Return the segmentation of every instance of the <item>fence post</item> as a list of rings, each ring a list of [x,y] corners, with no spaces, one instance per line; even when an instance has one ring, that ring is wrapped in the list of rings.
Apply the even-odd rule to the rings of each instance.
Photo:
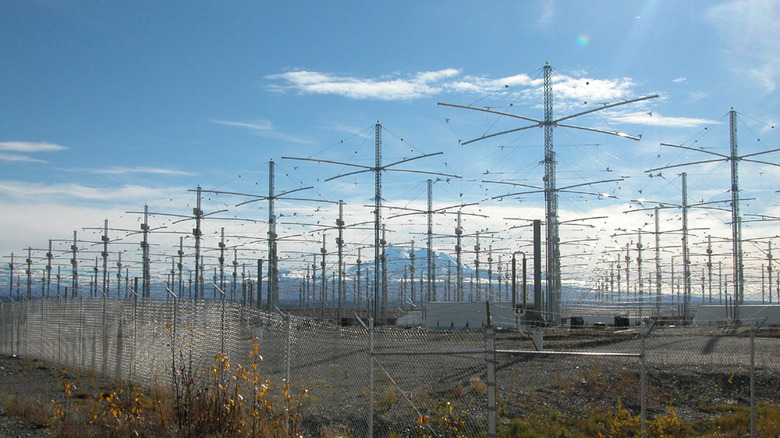
[[[640,360],[640,380],[641,384],[640,393],[640,404],[641,408],[640,419],[640,433],[643,438],[646,436],[646,338],[650,330],[640,330],[641,349]]]
[[[39,355],[40,359],[44,360],[48,360],[51,358],[44,357],[43,353],[44,337],[44,323],[45,319],[44,312],[44,298],[42,293],[40,300],[41,304],[40,309],[41,309],[39,325],[40,332],[39,345]]]
[[[166,286],[165,289],[172,297],[173,301],[173,322],[171,330],[171,351],[172,355],[171,360],[172,370],[172,379],[171,383],[172,387],[176,387],[176,346],[177,324],[177,316],[178,298],[172,290]]]
[[[369,360],[369,418],[368,420],[369,438],[373,438],[374,394],[374,322],[373,318],[369,318],[369,352],[368,356]]]
[[[104,378],[107,376],[108,344],[107,314],[107,305],[108,307],[107,298],[105,292],[103,292],[102,301],[102,342],[101,373]]]
[[[58,295],[57,298],[57,308],[58,312],[57,319],[58,323],[57,336],[57,364],[63,364],[61,355],[62,331],[62,322],[67,314],[66,310],[67,306],[67,303],[63,301],[62,297]]]
[[[291,388],[291,321],[292,317],[291,313],[286,313],[286,331],[285,335],[286,339],[285,352],[285,382],[288,392]],[[289,397],[285,397],[285,435],[289,437],[289,431],[290,419],[289,415],[290,407]]]
[[[751,328],[750,335],[750,436],[751,438],[755,436],[755,360],[755,336],[758,325],[757,324]]]
[[[488,436],[492,438],[496,437],[497,432],[496,403],[496,356],[495,333],[491,320],[489,302],[486,302],[487,321],[486,334],[486,340],[485,357],[487,372],[487,384]]]
[[[78,338],[77,342],[79,342],[79,365],[83,370],[85,367],[85,358],[84,331],[84,316],[83,301],[83,297],[79,296],[79,331]]]

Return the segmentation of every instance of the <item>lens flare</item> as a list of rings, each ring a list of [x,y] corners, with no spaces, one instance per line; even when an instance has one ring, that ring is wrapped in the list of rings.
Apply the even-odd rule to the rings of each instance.
[[[588,45],[589,41],[589,36],[585,34],[578,36],[576,42],[578,46],[584,47]]]

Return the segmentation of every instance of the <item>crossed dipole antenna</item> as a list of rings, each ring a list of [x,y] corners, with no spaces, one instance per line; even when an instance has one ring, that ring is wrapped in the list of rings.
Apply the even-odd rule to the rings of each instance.
[[[774,149],[738,156],[737,133],[737,112],[732,108],[729,112],[730,146],[730,154],[726,155],[703,149],[680,145],[665,143],[661,143],[662,146],[671,147],[709,154],[718,157],[712,159],[672,165],[646,170],[647,173],[673,168],[724,161],[730,163],[731,191],[731,214],[732,236],[734,302],[734,320],[739,320],[739,306],[744,304],[744,271],[742,247],[742,219],[740,211],[740,197],[738,163],[742,161],[779,167],[779,163],[757,160],[751,157],[780,151],[780,149]]]
[[[384,208],[405,211],[407,213],[400,213],[387,218],[390,219],[412,215],[425,214],[427,219],[427,230],[426,234],[427,238],[427,292],[425,298],[421,301],[438,301],[436,287],[436,281],[435,276],[436,270],[435,261],[433,255],[433,215],[446,213],[450,210],[456,208],[461,209],[466,206],[477,205],[476,203],[465,204],[463,203],[433,209],[433,192],[432,188],[434,181],[431,179],[427,179],[427,209],[424,210],[420,209],[406,207],[384,206]],[[414,251],[412,251],[409,256],[414,259]]]
[[[310,186],[297,188],[279,193],[275,192],[275,161],[269,160],[269,180],[268,195],[261,195],[213,190],[207,192],[218,194],[225,194],[249,197],[253,198],[235,205],[238,206],[261,201],[268,201],[268,299],[267,303],[269,311],[279,304],[279,296],[278,237],[276,225],[277,221],[275,209],[275,202],[278,200],[285,200],[315,202],[334,204],[338,204],[338,202],[319,199],[300,198],[287,196],[293,193],[308,190],[314,188]]]
[[[508,130],[484,135],[461,143],[465,145],[490,138],[533,128],[544,128],[544,144],[545,152],[544,156],[545,174],[544,178],[545,212],[547,226],[546,230],[547,291],[553,322],[560,321],[561,279],[560,249],[558,211],[558,190],[556,184],[556,160],[553,145],[553,130],[558,127],[575,129],[627,138],[638,141],[642,138],[621,132],[574,125],[562,122],[596,112],[628,104],[647,100],[659,97],[658,95],[652,95],[605,105],[576,113],[557,118],[553,118],[553,91],[552,68],[548,63],[543,68],[544,119],[538,119],[486,108],[438,102],[438,105],[484,112],[530,122],[529,124]]]
[[[348,176],[370,172],[374,173],[375,186],[374,205],[374,270],[377,281],[374,282],[374,297],[373,318],[380,324],[387,324],[387,287],[383,284],[384,280],[379,281],[381,250],[381,228],[382,217],[381,213],[382,205],[382,172],[390,171],[434,175],[457,178],[459,176],[437,172],[418,170],[393,168],[395,166],[421,159],[443,154],[443,152],[424,154],[415,157],[407,158],[387,164],[382,164],[382,126],[378,121],[375,125],[375,166],[368,166],[351,163],[320,159],[296,157],[281,157],[287,159],[333,164],[357,168],[358,170],[341,174],[324,180],[325,182]]]

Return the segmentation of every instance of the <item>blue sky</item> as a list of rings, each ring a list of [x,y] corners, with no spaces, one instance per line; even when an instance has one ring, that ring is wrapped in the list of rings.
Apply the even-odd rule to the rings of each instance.
[[[746,154],[778,148],[780,57],[780,6],[768,0],[666,2],[658,1],[436,2],[430,1],[368,2],[113,2],[5,1],[0,16],[0,93],[4,103],[0,108],[0,256],[46,246],[48,239],[68,239],[76,229],[88,239],[106,218],[112,228],[137,229],[138,212],[147,202],[154,211],[188,215],[194,203],[193,188],[267,194],[269,159],[277,164],[277,192],[311,186],[301,197],[347,201],[347,222],[369,219],[374,180],[368,175],[325,180],[350,170],[346,167],[280,158],[288,155],[372,165],[375,122],[382,123],[385,163],[425,153],[444,153],[408,164],[408,168],[463,176],[434,183],[435,206],[481,202],[474,210],[492,219],[468,218],[466,230],[496,230],[495,247],[529,236],[506,217],[542,218],[544,203],[540,193],[496,200],[491,198],[513,191],[486,179],[542,186],[543,138],[538,128],[464,146],[458,143],[517,125],[519,121],[480,112],[439,106],[438,101],[493,109],[542,119],[540,81],[545,61],[554,67],[555,116],[658,93],[659,98],[585,116],[576,124],[642,136],[641,141],[560,128],[555,131],[559,186],[626,177],[621,181],[591,187],[610,196],[560,196],[561,220],[606,215],[614,218],[574,232],[576,236],[600,237],[604,246],[624,246],[616,228],[640,229],[648,218],[624,213],[637,197],[680,204],[680,170],[689,172],[689,198],[704,201],[729,198],[728,164],[723,163],[667,171],[661,178],[648,178],[646,169],[710,158],[658,144],[664,141],[728,154],[728,110],[739,111],[739,150]],[[777,168],[741,162],[744,204],[742,212],[778,216]],[[426,176],[387,172],[383,196],[387,205],[424,209]],[[290,201],[279,205],[280,214],[293,218],[281,231],[290,235],[315,229],[294,222],[334,223],[334,206]],[[204,200],[205,211],[229,209],[225,215],[265,221],[268,215],[263,203],[235,207],[247,198],[218,195]],[[413,216],[388,223],[394,242],[423,244],[424,218]],[[235,235],[265,236],[265,223],[237,225],[212,220],[207,238],[225,226]],[[699,212],[691,219],[725,237],[728,233],[727,217],[715,212]],[[748,237],[775,236],[776,222],[747,225]],[[452,233],[453,216],[436,217],[437,233]],[[679,211],[669,210],[664,228],[679,228]],[[353,232],[353,249],[373,241],[365,233]],[[174,252],[160,235],[159,260]],[[118,231],[109,233],[130,243],[139,239]],[[128,260],[137,256],[135,247],[122,248]],[[180,229],[160,215],[157,225]],[[264,256],[262,244],[244,257]],[[306,252],[317,245],[303,242],[295,248]],[[779,154],[766,154],[762,159],[777,164]],[[441,239],[440,250],[448,250],[450,242]],[[763,256],[756,246],[750,256]]]

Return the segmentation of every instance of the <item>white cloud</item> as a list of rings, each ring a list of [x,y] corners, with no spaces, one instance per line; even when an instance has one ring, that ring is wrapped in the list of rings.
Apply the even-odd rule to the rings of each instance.
[[[767,93],[774,91],[780,78],[780,54],[778,54],[776,41],[780,40],[780,11],[775,0],[735,0],[713,6],[706,10],[705,16],[710,23],[720,34],[724,49],[725,60],[729,68],[736,73],[745,76],[746,82],[757,84]]]
[[[676,117],[664,116],[656,112],[635,111],[637,112],[616,113],[612,113],[609,117],[611,121],[619,123],[628,123],[653,126],[659,126],[679,128],[684,128],[704,126],[716,123],[715,121],[700,118]]]
[[[292,90],[302,93],[338,95],[353,99],[400,100],[408,100],[447,93],[494,94],[506,96],[515,101],[527,99],[537,103],[542,93],[543,79],[520,74],[499,78],[492,78],[480,76],[460,76],[460,69],[448,68],[436,71],[422,72],[404,77],[361,78],[350,76],[340,76],[327,73],[300,70],[266,77],[272,81],[282,81],[282,85],[277,83],[269,85],[270,89],[281,92]],[[554,78],[553,88],[557,99],[580,103],[586,102],[599,103],[614,101],[632,96],[636,84],[630,78],[606,79],[573,78],[568,76],[560,75]],[[251,125],[232,122],[237,126],[253,127]]]
[[[17,162],[30,162],[45,163],[46,161],[29,157],[25,155],[15,154],[10,154],[0,153],[0,161]]]
[[[560,98],[592,103],[601,103],[614,101],[626,98],[632,95],[632,90],[635,85],[631,79],[625,78],[617,80],[562,77],[562,79],[554,83],[553,88],[556,93]]]
[[[67,169],[68,171],[77,172],[83,172],[95,174],[123,175],[128,174],[153,174],[160,175],[185,176],[194,175],[194,173],[170,169],[156,168],[143,166],[137,167],[123,167],[116,166],[103,169]]]
[[[91,187],[73,183],[51,184],[37,183],[9,180],[2,180],[0,184],[0,191],[5,196],[11,198],[39,202],[43,202],[47,200],[65,203],[71,201],[105,201],[117,204],[122,203],[133,203],[146,202],[150,200],[167,199],[172,192],[177,193],[187,191],[183,188],[155,188],[133,185],[126,185],[118,187]]]
[[[680,77],[673,79],[672,82],[677,83],[682,83],[687,81],[687,78],[685,77]]]
[[[262,137],[273,138],[295,143],[306,144],[311,142],[311,141],[295,136],[282,133],[275,129],[270,121],[266,120],[259,120],[252,122],[243,122],[220,120],[212,120],[210,122],[225,126],[244,128],[249,130],[254,134]]]
[[[29,142],[11,141],[9,142],[0,142],[0,151],[7,151],[28,153],[39,152],[44,152],[64,150],[68,148],[63,146],[51,143],[41,142]]]
[[[302,93],[325,94],[335,94],[354,99],[403,100],[413,99],[440,93],[444,88],[441,82],[460,74],[458,69],[449,68],[437,71],[421,72],[411,77],[405,78],[360,78],[301,70],[266,77],[267,79],[284,81],[286,85],[272,85],[271,89],[281,91],[292,89]]]

